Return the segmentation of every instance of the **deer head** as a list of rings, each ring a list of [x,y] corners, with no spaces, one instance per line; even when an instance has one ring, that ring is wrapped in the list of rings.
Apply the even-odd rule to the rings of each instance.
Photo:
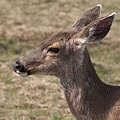
[[[22,76],[26,76],[38,73],[43,74],[54,75],[61,78],[62,77],[68,76],[72,74],[72,70],[79,64],[77,64],[78,62],[81,66],[85,56],[84,57],[84,52],[87,45],[96,43],[106,36],[112,24],[115,14],[116,13],[113,13],[108,16],[98,19],[99,17],[101,5],[97,5],[95,8],[91,9],[84,14],[76,23],[74,23],[71,29],[65,31],[61,31],[56,33],[51,36],[46,40],[42,42],[40,46],[28,55],[24,57],[15,63],[13,67],[15,72]]]

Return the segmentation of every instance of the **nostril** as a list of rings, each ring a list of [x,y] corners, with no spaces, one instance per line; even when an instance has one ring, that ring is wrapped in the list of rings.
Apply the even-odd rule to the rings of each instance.
[[[22,69],[23,68],[21,64],[15,64],[14,67],[15,69],[21,71]]]
[[[13,66],[15,72],[19,71],[20,72],[25,72],[26,70],[24,66],[20,63],[16,62]]]

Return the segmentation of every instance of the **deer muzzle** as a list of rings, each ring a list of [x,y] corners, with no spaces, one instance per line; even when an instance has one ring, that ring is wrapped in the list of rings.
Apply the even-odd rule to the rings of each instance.
[[[29,73],[25,67],[19,62],[16,62],[13,66],[13,68],[15,72],[23,77],[26,77],[30,74]]]

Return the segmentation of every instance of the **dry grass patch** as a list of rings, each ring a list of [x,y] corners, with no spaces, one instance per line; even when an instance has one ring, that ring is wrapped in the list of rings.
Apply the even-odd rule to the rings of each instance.
[[[62,88],[57,78],[48,76],[31,76],[27,78],[23,78],[15,74],[12,68],[12,64],[18,59],[27,54],[39,45],[40,41],[44,40],[54,32],[70,27],[78,17],[83,14],[83,12],[99,3],[97,1],[95,0],[91,1],[87,0],[74,0],[74,2],[69,0],[19,0],[1,0],[0,3],[0,120],[74,120],[74,118],[71,114],[67,105]],[[120,29],[120,15],[119,10],[120,1],[101,0],[100,3],[103,4],[102,16],[110,13],[115,11],[118,14],[116,19],[113,24],[112,28],[110,32],[101,44],[94,46],[89,47],[92,59],[99,76],[105,82],[111,84],[120,84],[120,37],[119,33]]]

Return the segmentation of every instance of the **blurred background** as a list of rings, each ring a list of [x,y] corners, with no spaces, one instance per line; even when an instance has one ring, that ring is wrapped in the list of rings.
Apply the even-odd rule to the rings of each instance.
[[[29,53],[39,45],[41,41],[45,40],[48,37],[54,32],[68,28],[87,10],[99,4],[103,5],[101,16],[105,16],[113,12],[117,12],[117,15],[109,33],[105,39],[98,45],[91,46],[88,48],[91,56],[92,61],[97,72],[100,78],[107,84],[116,85],[120,85],[120,31],[120,0],[102,0],[99,2],[96,0],[49,0],[0,0],[0,120],[75,120],[75,119],[70,112],[67,104],[65,98],[63,91],[58,78],[49,76],[45,76],[37,75],[23,78],[14,73],[12,68],[12,64],[17,60]]]

